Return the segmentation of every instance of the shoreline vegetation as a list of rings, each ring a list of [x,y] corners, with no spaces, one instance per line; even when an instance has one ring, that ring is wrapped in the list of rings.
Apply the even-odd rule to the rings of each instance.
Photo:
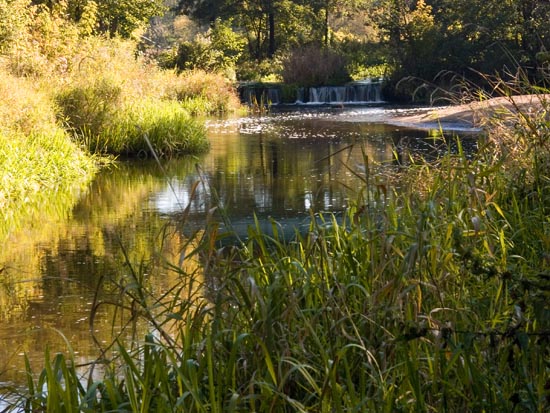
[[[489,112],[465,106],[439,110],[439,120],[468,121],[487,128],[475,154],[464,154],[459,142],[452,142],[458,150],[432,160],[408,158],[402,164],[374,165],[365,154],[363,184],[341,222],[331,215],[314,216],[307,235],[284,240],[274,223],[271,237],[251,227],[248,241],[231,248],[219,249],[217,227],[212,223],[184,241],[184,265],[153,260],[135,265],[124,250],[128,273],[116,280],[105,276],[96,282],[111,293],[106,299],[97,294],[90,316],[91,332],[98,309],[114,308],[113,326],[120,321],[120,338],[132,336],[132,329],[140,320],[150,327],[150,333],[130,343],[120,340],[98,345],[98,359],[83,378],[73,357],[46,348],[43,367],[27,365],[26,388],[2,387],[9,404],[4,411],[49,412],[352,412],[446,412],[469,411],[543,412],[550,410],[550,106],[545,89],[500,82],[492,90],[502,96],[529,94],[539,102],[532,110],[504,97],[514,110],[502,113],[499,99]],[[32,203],[40,206],[40,197],[89,182],[100,163],[115,156],[140,155],[152,148],[163,156],[206,150],[204,129],[194,116],[231,111],[239,105],[225,77],[201,71],[185,72],[163,71],[142,56],[136,57],[135,42],[120,40],[115,29],[112,38],[89,35],[101,24],[94,20],[98,5],[90,1],[77,24],[61,17],[68,11],[68,3],[35,9],[23,0],[0,0],[1,30],[0,47],[0,204],[4,223],[19,219],[6,213]],[[419,1],[412,17],[422,32],[409,37],[411,55],[419,49],[415,44],[436,29],[430,7]],[[176,282],[160,295],[148,286],[149,265],[164,265]],[[432,122],[432,114],[402,120],[409,122]],[[451,147],[451,138],[437,138],[442,147]],[[62,207],[70,212],[70,199]]]
[[[150,334],[130,344],[117,341],[100,349],[101,359],[85,378],[80,376],[70,355],[45,353],[45,366],[39,375],[28,365],[28,387],[18,400],[27,411],[261,412],[358,411],[376,412],[475,411],[508,411],[545,412],[550,406],[550,311],[547,304],[550,287],[550,244],[548,167],[550,163],[548,101],[540,94],[538,110],[515,113],[513,128],[507,118],[484,118],[489,126],[476,154],[464,154],[460,149],[434,160],[411,159],[400,168],[371,165],[366,157],[363,185],[341,223],[329,214],[312,219],[308,234],[287,241],[274,229],[273,237],[251,227],[247,243],[219,250],[215,226],[198,232],[184,244],[186,266],[157,262],[175,275],[173,288],[159,295],[148,287],[148,268],[128,262],[129,276],[116,280],[102,279],[112,293],[111,298],[94,302],[94,309],[110,305],[150,325]],[[120,335],[130,334],[131,326],[125,324]],[[100,379],[93,371],[101,367]]]
[[[62,192],[77,192],[91,180],[99,168],[107,166],[118,157],[152,157],[152,150],[158,158],[201,153],[208,150],[205,126],[198,116],[217,115],[241,110],[239,101],[230,81],[221,75],[197,70],[179,74],[170,70],[162,70],[154,63],[135,56],[135,42],[97,37],[82,38],[74,34],[58,41],[68,43],[51,52],[52,56],[43,56],[44,51],[36,51],[37,55],[23,56],[17,50],[0,55],[0,239],[5,239],[13,228],[23,226],[22,222],[31,220],[47,197],[55,199]]]

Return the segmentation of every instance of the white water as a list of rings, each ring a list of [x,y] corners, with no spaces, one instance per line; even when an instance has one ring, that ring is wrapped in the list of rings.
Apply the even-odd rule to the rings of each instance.
[[[330,105],[334,106],[353,105],[362,105],[378,103],[384,103],[383,97],[381,91],[381,83],[368,80],[363,80],[349,83],[342,86],[330,86],[308,87],[298,88],[297,95],[294,104],[299,105]],[[281,90],[279,86],[255,85],[243,86],[241,92],[243,101],[249,104],[260,104],[277,105],[282,103]]]
[[[380,83],[366,82],[355,82],[342,86],[327,86],[304,88],[300,89],[297,104],[304,104],[321,105],[325,104],[334,105],[364,104],[381,103],[383,102]]]

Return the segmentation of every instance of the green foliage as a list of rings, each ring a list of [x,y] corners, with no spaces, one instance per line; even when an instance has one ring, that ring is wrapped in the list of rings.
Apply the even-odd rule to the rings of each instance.
[[[59,412],[68,413],[73,412],[79,408],[80,399],[83,395],[84,389],[81,384],[72,361],[68,361],[63,354],[58,354],[50,361],[50,353],[46,349],[45,362],[45,366],[36,383],[33,378],[33,373],[27,359],[26,363],[28,380],[29,397],[24,406],[27,411],[35,411],[43,408],[49,412]]]
[[[150,18],[162,14],[164,7],[162,0],[107,0],[98,3],[98,20],[100,32],[105,32],[113,36],[119,35],[123,37],[129,37],[138,29],[142,29],[148,22]]]
[[[112,37],[117,36],[128,38],[132,36],[136,30],[143,29],[152,17],[161,15],[164,10],[163,0],[104,0],[100,1],[84,0],[39,0],[32,3],[46,6],[54,14],[63,15],[72,22],[80,24],[82,34],[86,35],[102,33],[106,33]]]
[[[228,77],[234,77],[235,69],[244,52],[246,41],[243,36],[233,31],[231,27],[231,21],[224,21],[217,19],[213,24],[210,30],[203,36],[199,36],[193,41],[185,41],[179,44],[177,51],[172,58],[165,58],[163,62],[163,67],[176,67],[179,71],[190,70],[201,70],[215,72],[221,72],[227,75],[232,73],[233,75]]]
[[[544,75],[542,71],[533,68],[542,68],[541,63],[536,61],[536,53],[550,48],[548,26],[540,23],[546,19],[550,10],[548,4],[520,0],[509,3],[496,0],[484,1],[471,0],[458,2],[443,0],[428,2],[408,2],[400,0],[389,0],[382,3],[375,16],[388,49],[387,53],[392,72],[389,82],[394,85],[405,77],[411,77],[426,81],[435,81],[439,86],[447,87],[450,79],[442,78],[439,74],[453,72],[454,76],[476,81],[478,85],[488,86],[476,73],[498,73],[504,78],[520,67],[530,67],[530,78],[534,81],[540,81]],[[416,86],[401,82],[400,86],[406,87],[397,93],[410,97]]]
[[[308,232],[286,241],[274,221],[271,237],[252,227],[247,240],[235,247],[217,249],[216,225],[194,234],[185,246],[185,259],[201,263],[201,267],[183,267],[167,263],[166,269],[178,275],[172,287],[159,296],[148,286],[145,268],[134,267],[128,260],[129,277],[114,283],[121,301],[114,303],[112,297],[94,303],[94,307],[113,305],[143,318],[155,331],[134,347],[121,347],[107,374],[82,392],[76,382],[71,389],[58,390],[57,400],[79,399],[82,408],[86,394],[101,393],[101,410],[142,409],[161,412],[270,411],[445,411],[545,411],[549,409],[548,371],[550,315],[548,311],[549,202],[548,163],[550,156],[547,95],[537,95],[537,111],[500,113],[476,154],[465,155],[459,141],[433,140],[449,150],[432,162],[410,159],[406,169],[371,165],[365,153],[365,173],[355,203],[343,217],[312,214]],[[35,409],[46,407],[46,401],[35,397],[36,385],[25,400],[36,400]],[[399,179],[399,187],[386,178],[393,174]],[[514,88],[494,85],[505,94]],[[511,119],[516,127],[506,127]]]
[[[95,33],[98,23],[98,4],[94,1],[88,1],[83,7],[82,13],[78,19],[78,23],[79,29],[81,34],[85,36],[89,36]]]
[[[214,23],[209,34],[211,41],[211,45],[212,49],[220,51],[223,55],[224,60],[221,67],[228,67],[233,68],[240,59],[243,54],[246,44],[245,37],[232,30],[232,20],[224,21],[218,18]]]
[[[15,44],[17,44],[25,32],[27,24],[29,23],[29,17],[28,2],[25,0],[0,0],[0,53],[4,53]]]
[[[61,120],[71,130],[78,134],[87,134],[96,136],[109,127],[117,112],[121,109],[122,103],[122,90],[121,86],[108,79],[100,79],[95,80],[92,84],[85,83],[82,85],[75,84],[59,92],[56,97],[56,102],[60,109]]]
[[[193,42],[183,42],[179,44],[175,58],[175,67],[179,69],[180,71],[198,68],[205,70],[209,70],[216,67],[219,62],[216,59],[216,53],[210,50],[208,44],[205,40],[198,39]],[[222,58],[223,57],[218,54],[218,57]],[[170,62],[170,66],[172,66],[172,62]]]

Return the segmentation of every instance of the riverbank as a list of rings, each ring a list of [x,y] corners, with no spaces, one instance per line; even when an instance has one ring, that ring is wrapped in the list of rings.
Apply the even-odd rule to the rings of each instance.
[[[494,98],[482,101],[450,106],[421,109],[404,115],[400,114],[389,119],[388,123],[396,125],[425,129],[464,130],[483,130],[493,121],[505,122],[509,119],[517,118],[518,113],[529,114],[534,114],[541,110],[550,98],[549,94],[538,94],[536,95],[523,95]]]

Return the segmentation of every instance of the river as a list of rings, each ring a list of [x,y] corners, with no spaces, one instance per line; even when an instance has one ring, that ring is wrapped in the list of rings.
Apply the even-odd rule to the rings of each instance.
[[[98,356],[97,343],[106,345],[119,330],[114,310],[106,306],[98,309],[91,324],[90,313],[99,280],[124,278],[129,270],[128,261],[137,266],[145,263],[147,269],[162,256],[168,260],[177,257],[188,235],[203,228],[208,217],[226,218],[220,229],[235,233],[225,242],[236,242],[236,238],[246,239],[248,226],[254,222],[254,215],[267,231],[273,218],[292,236],[293,228],[306,223],[311,211],[340,213],[356,199],[361,188],[366,156],[371,164],[394,165],[407,158],[411,152],[434,157],[438,142],[429,132],[389,125],[385,120],[402,111],[389,107],[356,107],[348,109],[326,108],[274,111],[265,117],[248,117],[207,120],[211,150],[203,156],[162,161],[160,165],[153,159],[121,161],[113,168],[103,171],[69,208],[52,206],[8,237],[0,254],[0,383],[24,383],[24,354],[38,370],[43,364],[44,351],[47,346],[51,352],[73,352],[77,362],[84,364]],[[161,293],[170,287],[170,275],[163,268],[150,269],[153,289]]]

